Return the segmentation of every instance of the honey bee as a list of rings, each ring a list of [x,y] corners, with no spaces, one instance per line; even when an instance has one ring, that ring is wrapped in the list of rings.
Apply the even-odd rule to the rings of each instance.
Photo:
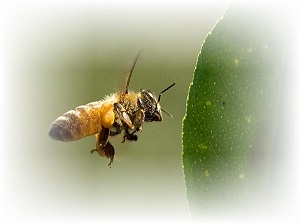
[[[128,89],[133,70],[139,56],[139,53],[135,59],[127,77],[124,90],[107,96],[102,100],[76,107],[74,110],[70,110],[58,118],[52,123],[48,133],[51,138],[61,141],[74,141],[92,135],[96,135],[96,148],[90,151],[92,152],[98,152],[99,156],[110,159],[108,166],[111,166],[114,159],[115,151],[113,146],[108,140],[110,136],[114,136],[123,133],[123,143],[127,140],[132,141],[137,141],[138,137],[136,133],[142,131],[143,122],[161,122],[163,119],[161,110],[171,116],[168,112],[161,108],[159,103],[163,93],[175,85],[175,82],[162,91],[160,93],[157,99],[153,93],[147,90],[142,90],[138,93],[130,91]]]

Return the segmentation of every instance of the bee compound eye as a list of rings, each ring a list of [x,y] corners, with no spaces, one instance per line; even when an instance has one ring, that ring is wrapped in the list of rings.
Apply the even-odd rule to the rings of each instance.
[[[145,91],[145,93],[148,97],[150,99],[154,99],[154,98],[153,94],[149,91]]]
[[[137,103],[139,108],[144,109],[143,103],[141,99],[142,98],[138,98]]]

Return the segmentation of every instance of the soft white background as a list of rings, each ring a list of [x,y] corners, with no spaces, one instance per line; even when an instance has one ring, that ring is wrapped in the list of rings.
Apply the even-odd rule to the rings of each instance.
[[[1,3],[0,10],[0,94],[1,111],[0,172],[0,222],[75,223],[92,222],[168,220],[183,222],[191,221],[185,195],[185,189],[181,163],[181,122],[185,108],[185,102],[197,55],[205,36],[226,8],[228,1],[174,1],[170,2],[154,1],[141,3],[137,1],[29,1],[25,2],[7,1]],[[175,80],[178,84],[163,96],[162,105],[175,116],[172,120],[165,116],[162,124],[146,124],[138,142],[120,144],[120,137],[113,140],[116,151],[116,160],[111,169],[107,167],[108,160],[88,153],[94,146],[94,137],[71,143],[53,142],[47,135],[48,127],[55,118],[70,109],[82,104],[97,100],[107,94],[115,91],[121,86],[127,69],[139,49],[143,50],[130,85],[131,89],[148,88],[157,93]],[[281,212],[283,219],[297,220],[299,207],[299,125],[299,80],[298,45],[295,45],[292,72],[295,73],[286,92],[289,106],[289,141],[291,154],[288,166],[282,166],[287,186],[283,183],[276,190],[283,190],[283,205],[277,206],[276,214]],[[287,16],[294,16],[299,6],[296,2],[290,1],[291,14]],[[294,17],[289,25],[297,28]],[[291,40],[298,42],[296,34]],[[290,207],[286,207],[286,201],[290,201]]]

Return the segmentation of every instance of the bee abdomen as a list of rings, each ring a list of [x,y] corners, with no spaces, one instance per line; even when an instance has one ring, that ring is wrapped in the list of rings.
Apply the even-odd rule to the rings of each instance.
[[[84,137],[98,133],[100,131],[101,127],[100,109],[102,103],[98,101],[99,102],[95,102],[82,106],[80,106],[74,109],[67,112],[61,116],[56,119],[52,124],[49,131],[49,136],[55,140],[64,141],[72,141],[80,139]]]

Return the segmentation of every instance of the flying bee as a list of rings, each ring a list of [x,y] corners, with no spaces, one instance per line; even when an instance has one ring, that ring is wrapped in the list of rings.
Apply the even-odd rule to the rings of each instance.
[[[133,63],[126,80],[124,90],[110,95],[99,101],[89,103],[85,105],[79,106],[74,109],[67,112],[55,120],[51,125],[49,132],[49,136],[55,140],[64,141],[74,141],[92,135],[96,135],[96,148],[91,151],[92,153],[96,151],[102,157],[106,157],[111,160],[108,165],[111,166],[114,159],[115,151],[111,143],[108,141],[109,137],[123,133],[123,143],[127,140],[132,141],[137,141],[138,137],[136,133],[142,131],[143,122],[160,122],[163,120],[161,110],[171,116],[169,113],[161,108],[159,103],[163,93],[175,85],[175,82],[161,92],[157,98],[149,90],[142,90],[138,93],[130,91],[128,89],[133,70],[137,61],[139,54],[138,54]]]

